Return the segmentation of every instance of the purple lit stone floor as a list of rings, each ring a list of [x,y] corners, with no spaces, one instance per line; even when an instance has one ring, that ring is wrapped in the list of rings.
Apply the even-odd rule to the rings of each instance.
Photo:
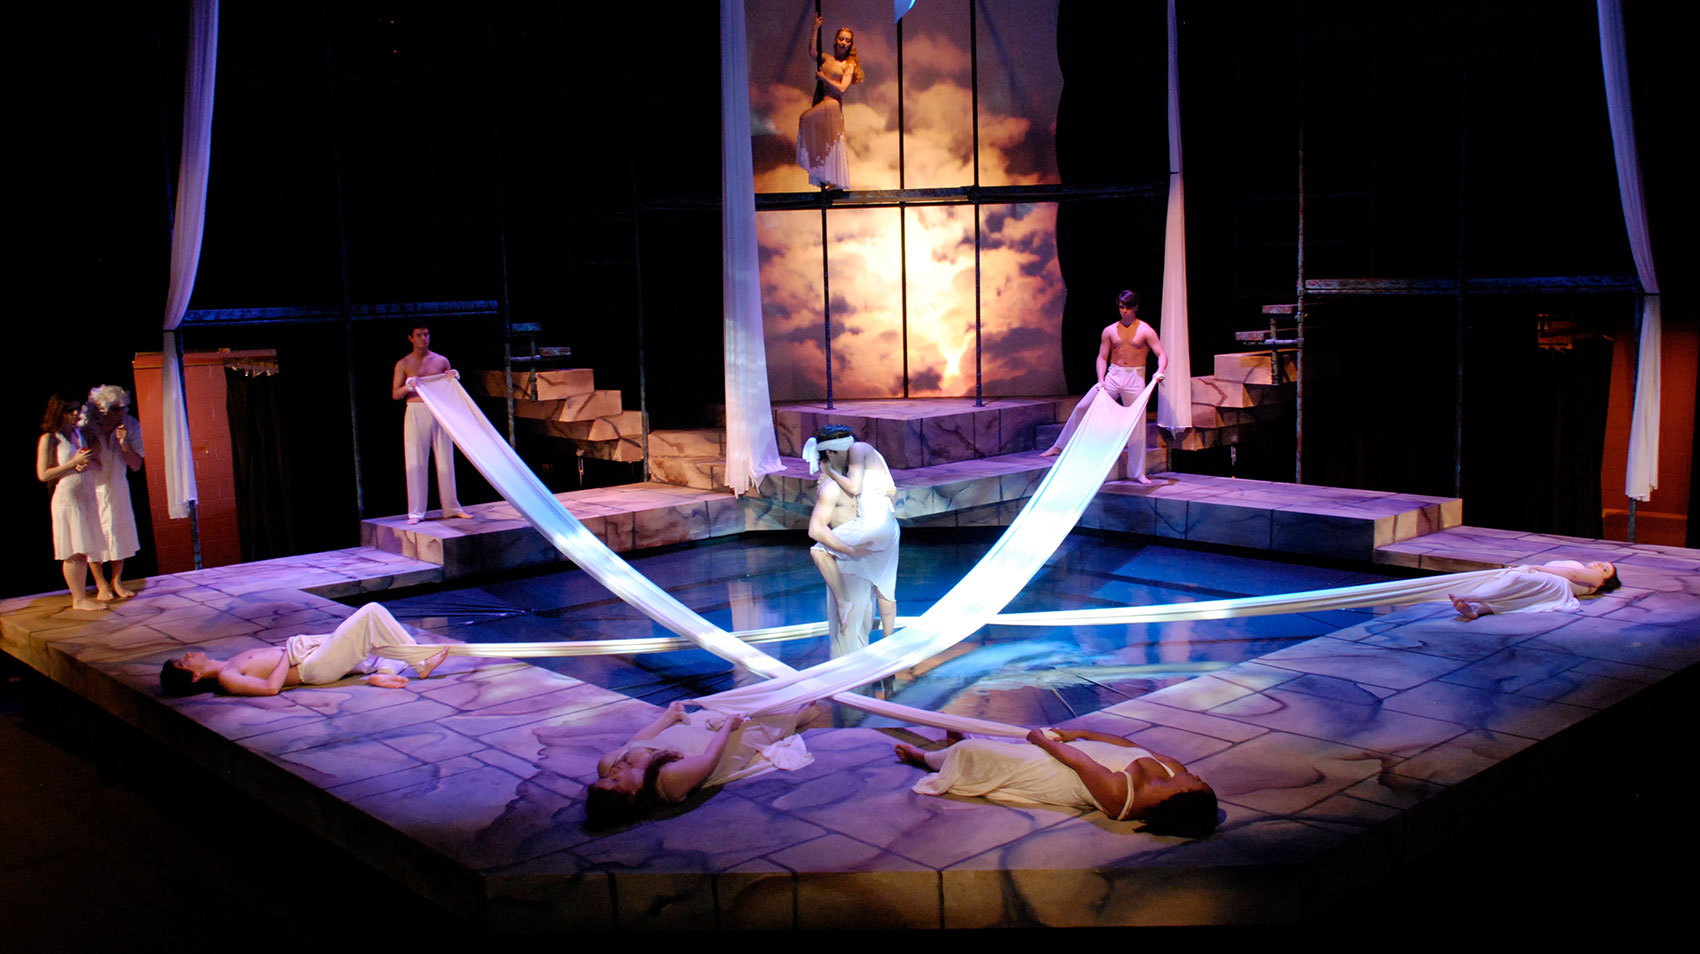
[[[1199,842],[1150,836],[1099,815],[912,795],[917,773],[892,761],[891,742],[913,735],[857,728],[809,730],[813,766],[730,785],[678,812],[610,833],[584,830],[582,798],[597,756],[654,716],[654,706],[517,661],[452,659],[436,676],[394,691],[349,684],[291,691],[270,699],[156,696],[159,663],[193,645],[221,654],[329,628],[350,609],[327,599],[442,579],[444,564],[363,547],[149,579],[137,597],[104,614],[70,611],[62,593],[0,600],[5,651],[207,767],[405,885],[474,922],[498,928],[964,927],[1296,921],[1421,854],[1423,843],[1512,789],[1549,782],[1570,730],[1700,662],[1700,552],[1461,527],[1445,500],[1185,477],[1155,489],[1109,484],[1094,505],[1099,527],[1114,522],[1123,498],[1185,500],[1186,529],[1195,498],[1258,512],[1383,517],[1432,510],[1431,530],[1377,543],[1382,562],[1443,569],[1565,558],[1617,560],[1626,585],[1575,613],[1490,617],[1466,624],[1441,603],[1411,607],[1144,696],[1076,720],[1179,757],[1217,788],[1226,817],[1220,832]],[[1213,525],[1202,515],[1200,538],[1220,532],[1239,545],[1281,548],[1274,516]],[[1341,526],[1320,519],[1318,536]]]

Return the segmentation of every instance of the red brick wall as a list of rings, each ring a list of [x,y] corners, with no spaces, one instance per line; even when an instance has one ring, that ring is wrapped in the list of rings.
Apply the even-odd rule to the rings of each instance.
[[[203,567],[213,567],[241,562],[229,425],[226,413],[225,361],[237,357],[272,357],[273,352],[193,352],[184,355],[184,381],[199,500],[198,511]],[[143,428],[148,494],[154,529],[154,546],[161,574],[193,569],[193,546],[189,520],[169,518],[165,486],[160,353],[141,353],[135,357],[136,411]]]

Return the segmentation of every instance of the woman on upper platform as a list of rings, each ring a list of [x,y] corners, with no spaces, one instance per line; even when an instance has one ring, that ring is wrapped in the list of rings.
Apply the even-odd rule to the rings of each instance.
[[[811,33],[810,56],[816,68],[817,81],[813,105],[800,116],[797,140],[797,161],[809,174],[810,184],[826,189],[844,189],[848,187],[847,145],[841,99],[848,86],[865,81],[855,49],[853,31],[842,27],[836,32],[831,53],[823,56],[819,49],[819,32],[822,20],[817,14]]]

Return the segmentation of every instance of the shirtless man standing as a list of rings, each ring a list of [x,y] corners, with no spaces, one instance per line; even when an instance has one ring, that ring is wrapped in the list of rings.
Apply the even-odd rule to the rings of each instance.
[[[408,509],[407,524],[416,524],[424,520],[428,498],[427,464],[430,457],[435,456],[440,501],[444,518],[471,518],[461,507],[456,496],[452,439],[440,426],[413,387],[410,379],[452,372],[450,362],[445,357],[430,350],[430,330],[426,324],[413,325],[408,336],[413,350],[396,363],[392,383],[392,399],[406,401],[406,416],[404,422],[404,452]]]
[[[382,605],[374,603],[361,607],[330,634],[291,636],[284,645],[245,650],[228,660],[217,660],[196,649],[163,664],[160,686],[168,695],[188,695],[217,687],[234,696],[274,696],[282,689],[302,685],[323,685],[336,682],[359,667],[377,648],[417,643]],[[393,672],[378,672],[367,676],[366,683],[383,688],[401,688],[409,680]],[[413,665],[420,678],[426,678],[448,655],[447,645],[441,651]]]
[[[1162,375],[1166,369],[1167,359],[1158,334],[1138,317],[1139,297],[1134,291],[1124,290],[1116,298],[1121,320],[1103,329],[1096,365],[1098,383],[1077,405],[1056,442],[1040,456],[1049,457],[1058,455],[1071,437],[1081,418],[1100,390],[1106,391],[1125,407],[1134,400],[1145,388],[1145,369],[1149,353],[1157,355],[1157,374]],[[1152,481],[1144,472],[1145,431],[1144,420],[1135,426],[1129,441],[1127,470],[1130,477],[1140,483],[1149,485]]]

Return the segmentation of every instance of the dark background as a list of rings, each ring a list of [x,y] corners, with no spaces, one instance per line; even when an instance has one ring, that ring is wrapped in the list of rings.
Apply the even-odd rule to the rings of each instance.
[[[192,308],[339,305],[345,285],[353,303],[506,298],[515,321],[537,321],[633,409],[639,405],[639,350],[648,355],[647,400],[654,427],[711,425],[721,389],[716,4],[276,2],[223,5],[207,228]],[[1621,216],[1601,74],[1594,4],[1584,1],[1394,4],[1182,2],[1181,61],[1194,373],[1205,373],[1236,331],[1261,326],[1260,306],[1294,300],[1299,132],[1305,149],[1307,277],[1422,277],[1634,274]],[[132,353],[159,348],[181,113],[186,5],[172,1],[81,4],[19,37],[71,37],[43,68],[51,81],[21,97],[18,234],[27,236],[10,315],[14,346],[0,406],[17,462],[0,480],[24,512],[6,592],[29,593],[60,585],[48,547],[47,493],[23,461],[50,392],[108,382],[132,386]],[[1535,316],[1559,314],[1609,337],[1632,326],[1629,295],[1476,298],[1465,303],[1462,484],[1473,524],[1598,535],[1599,463],[1610,349],[1606,339],[1557,355],[1535,348]],[[276,347],[283,372],[238,398],[259,409],[253,445],[275,451],[250,469],[279,503],[268,526],[244,528],[253,553],[307,552],[357,543],[347,355],[352,351],[367,515],[403,509],[391,366],[406,350],[405,327],[372,321],[355,325],[351,349],[338,325],[190,331],[187,349]],[[1316,302],[1307,335],[1306,482],[1450,495],[1457,382],[1456,300],[1437,296]],[[1058,53],[1066,82],[1058,118],[1058,160],[1065,184],[1164,182],[1166,171],[1163,4],[1061,2]],[[1635,112],[1667,322],[1693,321],[1692,174],[1678,152],[1689,128],[1693,16],[1683,3],[1626,3]],[[1058,251],[1069,292],[1063,354],[1090,353],[1115,291],[1137,288],[1153,318],[1161,298],[1163,199],[1067,202],[1059,217]],[[438,321],[432,345],[464,369],[500,366],[499,324],[491,318]],[[1291,478],[1291,441],[1278,440],[1243,451],[1238,473]],[[588,483],[639,480],[636,466],[591,462]],[[520,441],[556,488],[576,486],[576,475]],[[469,468],[460,476],[463,502],[494,497]],[[130,575],[153,572],[145,546]]]

